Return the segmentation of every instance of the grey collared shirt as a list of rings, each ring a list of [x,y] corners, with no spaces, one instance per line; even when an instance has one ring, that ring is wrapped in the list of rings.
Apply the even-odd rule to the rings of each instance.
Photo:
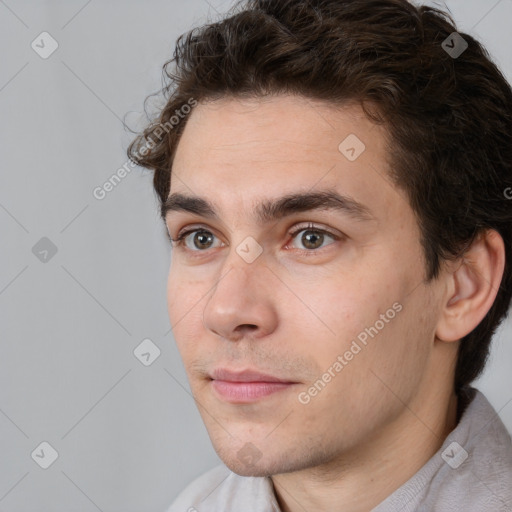
[[[512,512],[512,443],[511,438],[499,416],[483,394],[474,388],[468,388],[467,393],[467,404],[457,426],[448,436],[439,451],[411,478],[370,512]],[[197,478],[180,493],[167,512],[280,512],[271,481],[269,477],[243,477],[232,472],[224,465],[220,465]],[[343,510],[341,503],[339,511]]]

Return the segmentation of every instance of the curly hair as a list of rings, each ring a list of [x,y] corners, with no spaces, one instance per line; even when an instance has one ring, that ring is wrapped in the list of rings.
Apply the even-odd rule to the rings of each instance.
[[[191,107],[202,101],[231,96],[250,97],[272,94],[295,94],[340,105],[356,101],[371,121],[384,125],[389,138],[390,177],[407,195],[420,227],[428,281],[438,277],[442,261],[459,259],[479,234],[488,229],[496,230],[505,241],[506,259],[504,274],[495,302],[479,325],[461,340],[455,373],[454,389],[459,390],[480,375],[487,361],[492,335],[507,314],[512,294],[512,209],[504,191],[512,189],[512,89],[483,46],[468,34],[458,33],[452,17],[444,11],[428,6],[416,6],[405,0],[244,0],[236,5],[224,19],[194,29],[178,38],[173,57],[163,65],[165,106],[129,146],[128,155],[134,163],[154,171],[154,188],[162,204],[169,194],[173,159]],[[447,50],[455,46],[454,37],[463,44],[460,56]]]

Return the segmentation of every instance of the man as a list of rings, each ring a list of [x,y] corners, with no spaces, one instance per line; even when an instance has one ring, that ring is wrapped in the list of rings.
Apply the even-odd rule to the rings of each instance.
[[[132,160],[154,171],[154,183],[173,248],[168,290],[170,320],[196,402],[216,452],[225,464],[201,476],[179,495],[169,511],[395,512],[400,511],[512,511],[512,447],[509,433],[485,397],[470,385],[484,367],[492,334],[507,312],[512,294],[512,210],[506,191],[512,188],[512,90],[477,40],[457,32],[452,20],[441,11],[400,0],[250,0],[238,6],[227,19],[201,28],[180,39],[173,59],[164,66],[170,79],[166,107],[129,149]]]

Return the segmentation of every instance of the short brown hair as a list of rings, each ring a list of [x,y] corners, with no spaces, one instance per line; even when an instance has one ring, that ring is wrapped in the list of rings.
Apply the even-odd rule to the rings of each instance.
[[[390,175],[395,184],[405,190],[420,227],[428,282],[438,276],[442,260],[459,258],[483,230],[494,229],[503,237],[506,249],[505,271],[495,302],[481,323],[461,341],[454,382],[456,391],[473,381],[485,366],[493,333],[508,311],[512,289],[512,208],[504,193],[512,184],[512,92],[510,86],[481,44],[468,34],[458,33],[468,45],[461,55],[448,54],[445,41],[454,46],[455,23],[449,14],[429,6],[416,6],[405,0],[247,0],[237,4],[225,19],[195,29],[178,39],[174,56],[163,67],[166,84],[163,91],[167,103],[158,116],[129,146],[128,156],[139,165],[154,170],[154,187],[162,203],[169,194],[173,158],[186,122],[186,117],[175,126],[170,121],[191,98],[198,101],[228,96],[249,96],[290,93],[338,104],[357,100],[371,120],[385,125],[389,138]]]

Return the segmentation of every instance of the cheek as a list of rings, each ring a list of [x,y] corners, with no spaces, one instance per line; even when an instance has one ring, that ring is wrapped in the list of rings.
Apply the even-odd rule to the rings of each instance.
[[[379,283],[370,271],[366,272],[355,272],[347,273],[342,270],[330,274],[329,278],[322,281],[322,286],[318,286],[313,294],[310,289],[298,288],[297,296],[304,297],[307,308],[302,304],[299,318],[310,317],[310,322],[301,321],[309,332],[316,331],[322,338],[323,346],[332,350],[341,350],[352,342],[359,334],[379,320],[380,314],[391,308],[399,295],[386,283]],[[295,316],[299,313],[296,307]]]
[[[325,373],[334,365],[340,355],[343,368],[337,375],[333,389],[337,387],[352,389],[358,387],[364,390],[365,386],[380,388],[379,382],[375,382],[375,377],[370,370],[379,368],[392,376],[399,370],[400,360],[405,364],[407,339],[411,322],[409,317],[411,313],[410,308],[403,303],[408,280],[389,272],[376,272],[376,266],[361,272],[354,272],[350,275],[339,273],[335,279],[330,279],[321,293],[309,298],[309,303],[323,323],[315,322],[323,328],[317,332],[316,342],[310,344],[308,348],[310,356],[314,358],[318,367]],[[316,332],[312,325],[302,322],[310,338]],[[358,400],[366,397],[358,396]]]
[[[167,285],[167,305],[169,318],[173,336],[179,348],[187,343],[189,339],[197,338],[198,333],[204,323],[202,321],[207,289],[203,283],[185,278],[183,274],[171,267],[168,278]]]
[[[183,301],[182,288],[181,284],[177,278],[174,274],[171,267],[168,278],[167,283],[167,304],[170,321],[172,327],[174,328],[180,315],[180,305]]]

